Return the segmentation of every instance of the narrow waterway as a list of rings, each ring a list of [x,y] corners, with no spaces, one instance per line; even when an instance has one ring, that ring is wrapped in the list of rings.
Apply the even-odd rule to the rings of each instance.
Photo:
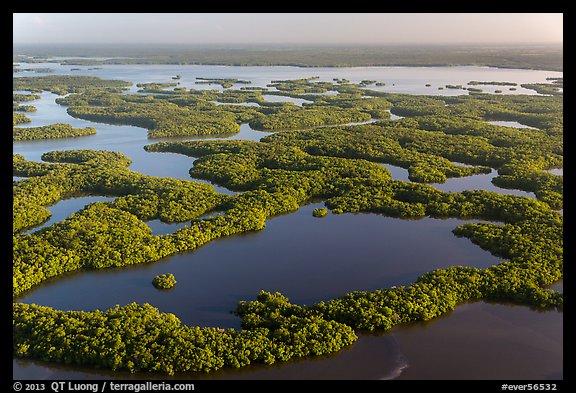
[[[259,290],[280,291],[297,304],[309,304],[339,296],[354,290],[369,290],[410,283],[426,271],[458,264],[483,268],[498,263],[500,259],[472,244],[468,239],[454,237],[451,231],[465,221],[456,219],[403,220],[370,214],[329,215],[323,218],[312,217],[312,209],[324,204],[312,203],[291,214],[270,219],[263,231],[216,240],[193,252],[172,256],[151,264],[89,272],[74,272],[47,282],[22,296],[18,301],[41,304],[67,310],[103,309],[132,301],[148,302],[162,311],[175,313],[185,324],[239,328],[239,320],[230,313],[239,300],[253,299]],[[174,378],[256,379],[559,379],[563,377],[563,313],[534,311],[527,307],[478,302],[457,307],[454,312],[426,323],[397,327],[385,335],[361,334],[357,343],[333,355],[295,361],[268,367],[258,365],[238,370],[224,370],[208,375],[184,374]],[[387,83],[375,89],[383,91],[454,95],[464,92],[437,89],[444,84],[464,84],[471,80],[503,80],[521,83],[539,82],[561,73],[490,69],[486,67],[360,67],[348,69],[302,69],[295,67],[157,66],[124,65],[95,68],[79,66],[78,74],[135,82],[169,82],[174,75],[181,74],[180,87],[223,90],[219,85],[196,84],[197,77],[249,79],[253,86],[266,87],[272,80],[295,79],[320,75],[320,80],[331,81],[335,77],[344,77],[355,83],[364,80],[375,80]],[[236,139],[257,141],[271,133],[254,130],[247,124],[241,124],[239,133],[223,137],[147,139],[147,130],[139,127],[111,125],[71,118],[65,108],[55,103],[56,95],[44,92],[39,99],[29,103],[39,109],[27,115],[33,122],[21,126],[36,126],[66,122],[75,127],[96,127],[97,135],[55,140],[13,142],[13,152],[39,162],[43,153],[52,150],[99,149],[123,152],[133,161],[129,169],[148,175],[198,181],[188,174],[195,158],[173,153],[146,152],[142,147],[158,141]],[[165,375],[114,373],[14,358],[13,379],[94,379],[151,378],[166,379]],[[489,174],[448,179],[446,183],[432,185],[446,191],[477,189],[534,197],[532,193],[495,187],[490,181],[496,174],[494,170]],[[64,200],[50,208],[53,215],[42,227],[58,222],[93,200]],[[168,272],[175,274],[179,284],[169,292],[158,291],[150,284],[154,275]],[[172,232],[189,223],[166,224],[156,220],[147,223],[155,235]],[[408,181],[408,170],[383,163],[397,180]],[[53,66],[55,75],[69,74],[71,68],[49,63],[38,63],[30,67]],[[268,100],[286,100],[301,105],[307,101],[269,94]],[[236,194],[224,187],[214,185],[217,192]],[[530,89],[517,89],[516,94],[536,94]],[[550,169],[552,174],[563,175],[563,169]],[[391,120],[402,118],[392,114]]]

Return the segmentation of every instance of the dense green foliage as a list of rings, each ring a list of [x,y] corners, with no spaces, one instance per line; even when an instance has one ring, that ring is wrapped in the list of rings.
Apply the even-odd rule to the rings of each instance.
[[[165,90],[174,83],[157,84],[153,83],[139,85],[148,95],[115,94],[107,91],[91,91],[58,99],[58,103],[69,106],[68,113],[75,117],[100,122],[139,126],[149,129],[149,138],[172,136],[222,134],[233,134],[239,131],[241,123],[249,123],[254,129],[269,130],[300,129],[333,124],[341,124],[366,121],[374,118],[389,118],[388,109],[393,105],[382,97],[364,98],[358,87],[350,84],[340,85],[324,82],[312,82],[313,78],[293,81],[276,81],[270,85],[293,97],[314,100],[312,104],[300,107],[288,102],[269,102],[264,99],[260,90],[226,90],[222,92],[212,90],[204,91],[179,89]],[[320,93],[329,89],[341,92],[337,97],[311,95],[311,93]],[[221,103],[257,103],[259,106],[225,105],[216,105],[214,101]],[[278,92],[267,92],[272,95]]]
[[[45,126],[33,127],[13,127],[13,140],[34,140],[41,139],[64,138],[83,136],[92,135],[96,133],[96,129],[92,127],[80,128],[74,128],[68,124],[57,123]]]
[[[552,84],[548,83],[542,83],[522,84],[521,86],[528,89],[532,89],[541,94],[554,95],[559,96],[563,96],[563,81],[559,82],[553,83]]]
[[[14,273],[14,283],[13,290],[16,295],[51,277],[80,268],[99,268],[154,261],[172,253],[196,247],[222,234],[218,232],[204,231],[204,222],[200,221],[173,234],[163,242],[161,237],[152,236],[150,229],[143,221],[153,219],[171,222],[180,222],[190,220],[217,209],[230,198],[225,195],[215,193],[212,186],[188,181],[145,176],[128,169],[129,160],[121,154],[103,151],[69,151],[46,153],[42,158],[54,164],[25,161],[21,156],[14,156],[14,174],[29,177],[13,185]],[[46,207],[62,199],[69,198],[79,194],[118,196],[112,203],[93,203],[59,223],[29,235],[16,235],[23,230],[38,225],[47,219],[50,214]]]
[[[36,112],[36,107],[29,105],[21,105],[20,102],[26,102],[36,100],[40,98],[40,96],[36,94],[19,94],[13,93],[13,112]],[[23,114],[19,113],[13,113],[13,125],[22,124],[31,122],[32,120]]]
[[[313,216],[316,217],[323,217],[327,215],[328,211],[326,208],[317,208],[313,209]]]
[[[52,68],[43,67],[35,68],[21,68],[18,66],[14,65],[13,67],[13,71],[14,73],[23,72],[27,72],[46,73],[52,72],[55,70]]]
[[[468,85],[487,85],[506,86],[517,86],[517,83],[513,82],[509,82],[491,81],[473,81],[475,80],[468,82]]]
[[[208,101],[204,101],[202,96],[191,94],[156,95],[122,95],[99,91],[80,95],[73,95],[57,101],[62,104],[69,105],[68,113],[75,117],[104,123],[134,125],[149,129],[149,138],[156,138],[170,136],[216,134],[231,134],[239,131],[239,123],[244,113],[252,111],[247,108],[239,108],[232,110],[225,110]],[[195,105],[201,102],[203,105]],[[153,88],[149,85],[147,89]]]
[[[155,276],[153,280],[152,279],[152,283],[156,288],[161,289],[169,289],[173,288],[176,284],[177,282],[173,274],[169,273],[170,274],[163,274]]]
[[[26,114],[18,113],[13,113],[13,124],[14,126],[18,124],[30,123],[31,121],[32,120],[25,115]]]
[[[218,84],[222,86],[224,88],[229,88],[231,87],[235,84],[249,84],[252,82],[248,80],[241,80],[233,78],[208,78],[196,77],[196,84]]]
[[[13,104],[13,111],[22,112],[36,112],[37,108],[35,106],[29,105],[20,105],[20,104],[16,102],[14,103]]]
[[[411,285],[350,293],[335,299],[306,306],[294,305],[279,293],[262,292],[252,301],[241,301],[233,312],[242,319],[242,330],[183,326],[178,318],[147,305],[131,304],[99,312],[60,311],[40,306],[13,303],[13,355],[118,370],[166,372],[207,371],[256,363],[270,364],[299,357],[332,353],[357,340],[354,329],[387,330],[401,323],[430,320],[465,302],[483,300],[508,301],[544,309],[563,308],[563,294],[546,288],[563,277],[563,219],[558,210],[563,204],[562,176],[552,175],[544,170],[563,166],[562,98],[554,96],[499,96],[480,94],[445,97],[411,96],[366,90],[374,81],[352,84],[345,80],[319,83],[315,77],[289,81],[273,81],[272,85],[284,94],[312,101],[300,107],[290,103],[266,103],[260,90],[168,91],[163,86],[143,85],[152,94],[124,95],[94,89],[60,99],[72,115],[93,120],[149,127],[151,136],[236,132],[240,123],[258,124],[267,129],[296,128],[379,118],[376,123],[275,133],[258,142],[235,140],[159,142],[144,147],[148,151],[181,153],[196,158],[189,174],[240,192],[233,197],[216,193],[211,186],[190,181],[146,176],[127,169],[131,161],[121,153],[88,150],[54,151],[42,155],[43,162],[26,161],[21,155],[13,155],[13,175],[27,178],[13,184],[13,294],[15,298],[50,278],[79,269],[98,269],[157,261],[169,255],[193,250],[215,239],[265,228],[267,218],[294,211],[312,199],[323,200],[332,213],[366,212],[406,218],[437,217],[474,218],[499,222],[461,225],[453,231],[506,261],[485,269],[457,266],[427,272]],[[449,178],[489,172],[493,167],[499,171],[494,183],[535,192],[538,199],[482,191],[444,192],[424,183],[442,182]],[[116,196],[114,201],[93,203],[58,223],[25,236],[21,231],[42,223],[50,216],[46,206],[79,194]],[[155,219],[170,222],[190,221],[190,225],[166,235],[154,236],[144,221]],[[392,180],[389,171],[378,163],[391,163],[408,169],[411,182]],[[488,120],[515,120],[538,129],[520,129],[489,124]],[[216,105],[212,102],[258,102],[259,107]],[[384,114],[389,110],[406,118],[392,121]],[[199,218],[215,210],[223,213],[209,218]],[[335,96],[319,94],[329,90],[340,92]]]
[[[148,304],[138,305],[134,303],[102,312],[57,311],[47,307],[13,303],[13,354],[22,357],[31,357],[64,363],[120,370],[164,372],[170,374],[187,371],[200,371],[207,372],[224,367],[240,367],[255,363],[271,364],[299,357],[332,353],[354,342],[358,338],[349,326],[301,312],[301,307],[289,303],[288,299],[279,294],[263,293],[242,311],[247,314],[245,328],[239,332],[230,329],[189,327],[182,324],[174,314],[160,312]]]
[[[136,86],[140,88],[139,92],[156,93],[161,93],[166,91],[165,89],[178,86],[178,83],[174,82],[168,82],[164,83],[138,83]]]
[[[48,91],[60,95],[65,95],[69,93],[76,93],[91,89],[97,89],[108,88],[119,91],[131,85],[131,83],[118,80],[104,80],[98,77],[84,76],[58,75],[52,75],[48,76],[24,77],[17,77],[13,78],[13,90],[25,90],[37,93],[44,91]]]
[[[13,101],[16,102],[23,102],[37,100],[41,98],[40,95],[36,94],[21,94],[13,93]]]

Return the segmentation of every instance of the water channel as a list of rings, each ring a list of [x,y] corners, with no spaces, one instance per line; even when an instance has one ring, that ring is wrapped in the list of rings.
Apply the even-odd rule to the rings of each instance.
[[[294,213],[271,218],[263,231],[216,240],[190,253],[174,255],[155,263],[100,271],[71,273],[47,282],[24,294],[17,301],[46,305],[65,310],[95,310],[133,302],[148,302],[162,311],[175,313],[185,324],[239,328],[239,320],[229,313],[239,301],[253,299],[259,290],[280,291],[297,304],[308,304],[337,297],[354,290],[369,290],[410,283],[427,271],[457,264],[484,268],[502,261],[463,238],[456,238],[451,231],[466,220],[425,218],[418,220],[403,220],[371,214],[331,214],[321,219],[312,217],[312,208],[324,205],[316,202],[302,207]],[[256,366],[238,370],[223,370],[207,375],[178,375],[174,378],[257,379],[477,379],[559,379],[563,378],[562,349],[562,313],[535,311],[525,307],[480,302],[461,306],[448,315],[426,323],[397,327],[385,335],[361,334],[358,342],[337,354],[264,367]],[[273,80],[296,79],[318,75],[322,81],[344,77],[355,83],[369,79],[387,82],[382,91],[417,94],[455,94],[449,89],[439,90],[435,87],[444,84],[465,84],[471,80],[496,80],[523,83],[544,82],[546,77],[563,76],[555,72],[495,69],[486,67],[372,67],[303,69],[295,67],[260,67],[129,65],[97,68],[79,66],[78,74],[135,82],[170,82],[173,75],[180,74],[181,87],[220,89],[219,85],[194,84],[197,77],[249,79],[256,86],[264,87]],[[96,127],[97,135],[55,140],[13,142],[13,152],[39,162],[43,153],[52,150],[83,149],[102,149],[122,152],[132,159],[131,169],[148,175],[192,180],[189,174],[194,158],[172,153],[146,152],[142,146],[171,138],[149,140],[146,130],[138,127],[101,124],[69,117],[64,107],[55,103],[56,94],[44,92],[39,100],[30,102],[38,111],[27,114],[33,121],[23,126],[36,126],[62,122],[77,127]],[[21,379],[167,378],[162,375],[114,373],[69,367],[36,361],[13,359],[13,378]],[[498,188],[489,181],[497,174],[494,169],[491,174],[454,178],[433,186],[446,191],[477,189],[534,197],[532,193]],[[33,231],[61,220],[95,200],[108,200],[104,197],[91,196],[61,202],[51,207],[52,219]],[[154,275],[172,271],[179,283],[172,291],[160,292],[150,284]],[[242,124],[239,133],[225,138],[257,141],[270,133],[253,130],[248,124]],[[188,223],[166,224],[156,220],[147,223],[155,234],[169,233]],[[384,164],[395,179],[408,181],[406,169]],[[49,63],[38,63],[29,66],[55,68],[53,74],[68,74],[71,68]],[[517,94],[536,94],[518,86]],[[223,187],[215,185],[216,191],[235,194]],[[563,175],[561,168],[549,172]],[[23,71],[18,76],[32,75]],[[297,100],[282,96],[281,100]],[[299,105],[306,101],[292,101]]]

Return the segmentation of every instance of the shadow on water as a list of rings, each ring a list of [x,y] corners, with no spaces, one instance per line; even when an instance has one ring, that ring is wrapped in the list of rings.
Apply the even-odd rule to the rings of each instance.
[[[365,380],[390,379],[465,380],[492,379],[553,380],[563,379],[563,332],[562,325],[563,313],[555,311],[536,312],[527,307],[497,303],[478,302],[460,305],[453,311],[429,321],[398,326],[386,333],[358,333],[358,341],[334,354],[293,360],[268,366],[257,364],[238,369],[222,369],[208,374],[200,373],[180,373],[170,377],[163,374],[145,373],[111,372],[69,367],[37,361],[14,359],[14,379],[27,378],[31,375],[39,379],[147,379],[281,380]]]
[[[409,364],[398,379],[557,379],[563,377],[563,313],[556,311],[536,311],[528,307],[515,305],[483,302],[460,305],[452,313],[427,322],[418,323],[392,329],[390,333],[397,341]]]
[[[392,286],[409,284],[422,274],[436,268],[443,268],[456,264],[483,268],[499,263],[501,259],[474,245],[468,239],[455,237],[451,231],[459,225],[473,220],[423,218],[419,220],[407,220],[369,214],[331,214],[322,218],[312,217],[312,211],[323,203],[312,203],[302,207],[294,213],[275,217],[267,221],[265,230],[217,239],[189,253],[173,255],[154,263],[129,266],[122,268],[72,273],[52,282],[41,285],[18,300],[23,302],[41,304],[61,309],[106,309],[117,304],[123,305],[135,301],[140,303],[147,302],[163,311],[175,313],[185,324],[239,328],[239,320],[228,313],[241,301],[254,298],[260,290],[279,291],[296,304],[309,304],[333,298],[355,290],[373,290]],[[173,272],[179,284],[169,292],[158,291],[150,283],[154,275]]]
[[[49,219],[39,225],[27,230],[22,234],[30,234],[63,220],[73,213],[81,210],[89,204],[95,202],[113,201],[116,197],[98,196],[88,195],[90,196],[79,196],[68,199],[64,199],[59,201],[53,205],[46,207],[52,213]]]
[[[149,303],[165,312],[174,312],[186,325],[239,327],[239,320],[228,312],[240,301],[253,299],[260,289],[283,292],[294,303],[307,304],[336,297],[353,290],[370,290],[409,283],[426,271],[455,264],[484,267],[498,263],[499,259],[462,238],[456,238],[451,232],[456,226],[468,221],[454,219],[438,220],[427,218],[415,221],[360,214],[329,215],[320,219],[312,217],[312,209],[322,205],[315,203],[300,208],[298,212],[268,220],[266,230],[214,241],[190,253],[175,255],[154,263],[93,272],[76,272],[57,277],[23,295],[18,301],[41,304],[63,309],[103,309],[133,301]],[[457,307],[455,311],[425,323],[397,327],[384,335],[360,334],[357,342],[335,354],[267,366],[257,365],[237,370],[223,370],[207,375],[190,374],[176,375],[176,379],[492,379],[551,379],[563,377],[562,353],[562,312],[536,312],[526,307],[478,302]],[[56,104],[54,93],[42,93],[42,99],[31,102],[39,111],[29,114],[33,121],[29,126],[65,122],[77,127],[95,126],[98,134],[92,136],[46,141],[14,142],[12,151],[36,162],[45,151],[72,149],[100,149],[121,151],[132,159],[131,169],[145,174],[189,179],[194,158],[176,154],[146,152],[142,147],[152,142],[143,128],[95,123],[70,117],[63,106]],[[314,70],[324,81],[345,77],[356,83],[364,79],[384,80],[387,85],[375,90],[421,94],[455,94],[447,91],[425,88],[424,83],[431,82],[435,85],[466,83],[470,80],[508,80],[520,83],[541,82],[554,73],[529,70],[503,70],[478,67],[360,67],[348,69],[320,68]],[[197,77],[236,77],[253,80],[254,86],[265,86],[272,80],[301,78],[309,73],[297,67],[147,66],[120,65],[95,71],[99,77],[132,81],[169,81],[175,73],[182,74],[182,86],[200,88],[193,84]],[[166,375],[109,372],[67,367],[51,363],[13,359],[13,379],[168,379]],[[483,180],[490,191],[507,192],[492,185],[490,175],[447,180],[446,187],[486,188],[465,182]],[[173,272],[179,284],[170,292],[157,291],[150,283],[154,275]],[[271,133],[254,130],[244,123],[237,134],[227,136],[223,139],[244,139],[256,141]],[[55,75],[69,74],[69,67],[50,63]],[[401,180],[408,172],[399,170],[392,176]],[[563,282],[552,287],[562,291]],[[197,138],[188,139],[216,140],[224,138]],[[392,114],[391,120],[402,118]]]

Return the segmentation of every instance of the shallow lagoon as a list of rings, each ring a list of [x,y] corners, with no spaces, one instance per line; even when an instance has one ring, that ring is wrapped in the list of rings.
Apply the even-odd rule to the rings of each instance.
[[[68,309],[104,308],[133,301],[148,302],[166,312],[173,312],[186,323],[211,326],[238,327],[239,320],[228,312],[240,301],[254,298],[260,289],[281,291],[294,302],[307,304],[341,295],[356,288],[367,290],[410,283],[419,275],[434,268],[460,264],[482,267],[497,263],[498,259],[464,239],[455,238],[450,231],[464,221],[455,219],[437,220],[427,218],[409,221],[364,214],[329,215],[320,219],[312,217],[312,208],[322,204],[310,204],[292,214],[271,219],[263,231],[217,240],[191,253],[176,255],[152,264],[85,273],[72,273],[48,282],[18,300]],[[380,336],[362,335],[357,343],[334,355],[266,367],[257,366],[239,370],[225,370],[203,377],[223,379],[385,379],[393,378],[424,379],[562,378],[562,312],[539,313],[526,308],[479,302],[459,307],[451,314],[417,326],[399,326],[390,334]],[[543,82],[562,73],[544,71],[495,69],[486,67],[374,67],[305,69],[294,67],[160,66],[121,65],[90,70],[82,65],[76,73],[135,82],[170,82],[175,74],[182,75],[180,87],[223,90],[220,85],[195,84],[196,77],[251,79],[254,86],[265,87],[271,80],[304,78],[319,75],[321,80],[330,81],[335,77],[348,79],[354,83],[367,79],[386,82],[386,86],[368,88],[399,93],[455,95],[468,93],[458,89],[436,89],[443,84],[465,84],[471,80],[494,80],[520,83]],[[195,158],[172,153],[149,153],[143,150],[144,145],[167,139],[148,140],[146,130],[138,127],[108,125],[70,118],[63,107],[54,102],[56,95],[42,92],[42,99],[31,102],[39,111],[28,114],[34,126],[63,121],[77,127],[95,126],[97,135],[49,141],[15,142],[12,150],[32,160],[39,160],[43,152],[60,149],[102,149],[120,151],[133,159],[130,169],[153,176],[166,176],[191,180],[188,172]],[[14,361],[13,378],[166,378],[162,376],[99,372],[18,359]],[[491,174],[449,180],[438,188],[454,191],[465,189],[486,189],[503,193],[523,191],[499,189],[490,183]],[[155,274],[173,272],[179,284],[170,292],[158,292],[150,283]],[[257,140],[270,133],[254,131],[245,123],[239,133],[227,138]],[[48,66],[56,69],[53,74],[68,74],[71,68],[52,64],[31,64],[30,68]],[[155,233],[171,231],[180,226],[149,222]],[[396,179],[407,180],[407,171],[386,165]],[[480,351],[483,367],[473,365],[475,357],[466,357],[471,351]],[[513,94],[536,94],[519,87]],[[180,375],[175,378],[200,377],[196,375]],[[18,76],[43,74],[21,72]],[[68,209],[70,214],[84,205]],[[222,186],[216,191],[231,193]]]
[[[190,253],[172,256],[151,264],[67,275],[37,288],[19,300],[28,303],[44,304],[61,309],[88,310],[103,309],[132,302],[148,302],[164,311],[175,313],[185,324],[239,328],[239,319],[229,314],[239,300],[252,299],[262,289],[273,292],[279,291],[298,304],[309,304],[333,298],[355,290],[369,290],[409,284],[425,272],[458,264],[483,268],[498,263],[500,259],[472,244],[468,239],[455,237],[451,232],[456,226],[469,221],[454,219],[437,219],[405,220],[369,214],[357,214],[329,215],[323,218],[314,218],[311,210],[324,204],[316,203],[301,207],[296,213],[276,217],[268,220],[265,230],[216,240]],[[172,272],[179,282],[172,291],[158,291],[150,284],[154,275]]]
[[[177,74],[182,77],[177,81],[178,87],[223,91],[222,85],[214,84],[196,84],[197,78],[230,78],[242,80],[250,80],[252,84],[235,84],[232,88],[248,87],[267,87],[272,81],[318,77],[317,81],[332,82],[336,79],[347,79],[352,83],[359,83],[364,80],[373,80],[384,83],[384,86],[368,85],[368,89],[387,92],[429,95],[455,95],[468,94],[468,90],[444,88],[448,85],[460,85],[467,87],[469,82],[475,80],[512,82],[518,84],[515,91],[496,86],[485,85],[480,86],[484,92],[493,93],[497,90],[502,90],[502,94],[537,94],[534,90],[522,88],[519,84],[528,83],[547,83],[546,77],[563,77],[563,72],[532,70],[508,69],[489,67],[468,66],[440,67],[320,67],[306,68],[291,66],[234,66],[212,65],[105,65],[98,69],[91,66],[65,66],[55,63],[34,63],[25,65],[25,68],[53,68],[53,73],[19,72],[16,76],[62,75],[71,74],[70,68],[80,68],[72,74],[96,76],[106,79],[118,79],[128,81],[134,84],[129,91],[134,92],[138,91],[137,83],[173,83],[172,77]]]
[[[41,229],[63,220],[71,214],[71,212],[79,211],[89,204],[94,202],[98,202],[114,200],[114,197],[96,196],[82,196],[73,198],[61,200],[51,206],[46,207],[51,213],[50,219],[40,225],[23,232],[23,234],[28,234],[33,233]]]

